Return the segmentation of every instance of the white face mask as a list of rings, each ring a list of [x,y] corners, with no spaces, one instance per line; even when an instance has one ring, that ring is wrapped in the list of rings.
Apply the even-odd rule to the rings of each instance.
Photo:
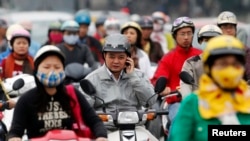
[[[204,50],[207,44],[207,42],[203,41],[205,42],[202,42],[198,48],[201,50]]]
[[[75,45],[79,39],[79,36],[77,35],[65,35],[64,34],[63,39],[67,44],[71,45]]]
[[[155,23],[154,22],[153,27],[154,31],[162,31],[163,29],[163,25]]]

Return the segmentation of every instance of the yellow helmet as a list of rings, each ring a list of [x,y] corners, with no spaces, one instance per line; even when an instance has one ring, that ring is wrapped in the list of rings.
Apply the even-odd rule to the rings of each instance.
[[[232,36],[226,35],[221,35],[219,36],[213,37],[212,39],[208,41],[206,48],[203,51],[202,56],[202,60],[204,67],[205,72],[208,73],[209,71],[208,64],[212,64],[210,63],[213,62],[216,57],[223,55],[236,55],[241,57],[243,62],[245,59],[245,52],[243,43],[238,39]],[[244,61],[243,63],[245,63]]]
[[[122,35],[125,30],[126,29],[130,27],[135,28],[137,31],[138,29],[138,33],[139,31],[141,35],[142,34],[142,30],[139,24],[135,22],[131,21],[130,22],[126,22],[126,23],[122,25],[121,29],[121,33]]]

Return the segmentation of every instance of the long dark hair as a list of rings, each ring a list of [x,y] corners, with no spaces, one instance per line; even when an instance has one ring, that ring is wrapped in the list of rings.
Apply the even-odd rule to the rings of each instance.
[[[132,26],[129,26],[127,27],[122,30],[122,34],[124,34],[125,31],[130,28],[135,29],[135,30],[137,34],[137,38],[135,44],[131,45],[132,46],[136,46],[138,48],[143,49],[143,46],[141,42],[142,38],[142,33],[136,28]]]
[[[49,100],[50,101],[49,97],[50,98],[47,93],[44,86],[43,85],[38,79],[36,76],[36,75],[38,68],[39,64],[48,56],[52,54],[48,54],[43,56],[42,56],[38,58],[35,62],[35,68],[33,73],[37,89],[37,92],[38,98],[36,102],[36,107],[38,111],[39,112],[43,113],[47,111],[46,110]],[[58,100],[61,105],[63,109],[65,109],[68,114],[71,114],[71,109],[70,102],[74,100],[68,95],[64,82],[56,87],[58,95],[59,94],[61,95],[59,96],[58,96]],[[52,55],[57,55],[61,60],[60,56],[55,53]]]

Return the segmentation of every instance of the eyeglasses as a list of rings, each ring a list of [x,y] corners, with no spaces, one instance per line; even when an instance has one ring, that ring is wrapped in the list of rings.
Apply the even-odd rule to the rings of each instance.
[[[189,37],[193,36],[193,33],[192,32],[188,32],[186,33],[182,33],[178,34],[179,36],[184,37],[187,35],[187,37]]]
[[[184,23],[189,24],[193,24],[193,23],[189,17],[180,17],[176,19],[173,23],[173,27],[177,27]]]

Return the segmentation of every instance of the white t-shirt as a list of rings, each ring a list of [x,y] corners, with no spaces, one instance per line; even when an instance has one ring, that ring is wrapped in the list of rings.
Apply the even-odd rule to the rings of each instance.
[[[151,71],[151,66],[149,58],[147,54],[141,49],[137,48],[137,55],[139,59],[139,69],[143,72],[144,72],[145,75],[149,77],[147,78],[151,78],[153,77],[153,73]]]

